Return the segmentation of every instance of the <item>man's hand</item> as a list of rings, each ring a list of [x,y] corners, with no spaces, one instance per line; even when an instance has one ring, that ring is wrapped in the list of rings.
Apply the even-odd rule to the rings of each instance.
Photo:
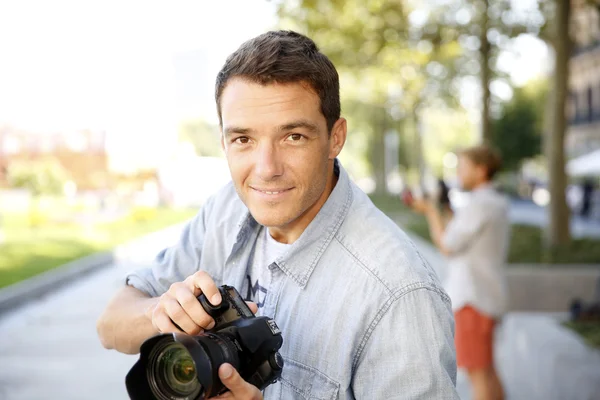
[[[220,366],[218,373],[222,383],[230,390],[223,394],[213,398],[213,399],[244,400],[262,400],[263,396],[257,387],[243,380],[239,374],[231,365],[226,363]]]
[[[215,306],[220,304],[222,300],[219,290],[211,277],[205,271],[199,271],[182,281],[172,284],[167,292],[160,296],[156,305],[148,310],[148,317],[157,331],[161,333],[179,332],[183,331],[188,334],[195,335],[205,330],[214,328],[215,321],[204,309],[196,297],[203,293],[211,304]],[[248,303],[254,313],[258,310],[254,303]]]

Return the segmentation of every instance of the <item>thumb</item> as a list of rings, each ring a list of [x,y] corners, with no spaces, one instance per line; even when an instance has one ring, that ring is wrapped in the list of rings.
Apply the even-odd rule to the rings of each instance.
[[[235,397],[246,398],[250,398],[251,390],[254,387],[242,379],[238,372],[233,368],[233,366],[227,363],[225,363],[220,366],[218,373],[220,378],[222,382],[232,393]]]

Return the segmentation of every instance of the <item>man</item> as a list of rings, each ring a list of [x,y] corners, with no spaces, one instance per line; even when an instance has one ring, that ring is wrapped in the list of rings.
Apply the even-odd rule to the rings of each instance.
[[[445,228],[440,211],[430,202],[423,200],[415,200],[412,207],[426,215],[432,239],[442,253],[448,256],[448,275],[445,287],[451,298],[455,313],[456,333],[455,338],[458,367],[467,370],[476,400],[503,399],[503,390],[493,364],[493,334],[495,323],[502,315],[506,306],[506,280],[504,270],[509,240],[508,201],[492,187],[492,179],[500,167],[500,157],[494,150],[486,146],[477,146],[463,151],[459,154],[457,173],[462,188],[472,192],[469,204],[458,210]]]
[[[195,299],[202,292],[215,305],[221,301],[216,287],[227,283],[258,304],[258,313],[273,317],[283,332],[284,342],[280,351],[286,362],[279,382],[265,389],[265,399],[418,399],[455,399],[455,359],[453,341],[453,321],[449,300],[430,266],[425,263],[405,234],[373,205],[351,181],[337,159],[346,139],[346,121],[340,117],[339,80],[335,68],[310,39],[290,31],[268,32],[245,43],[228,58],[216,81],[216,100],[222,136],[222,146],[234,181],[207,201],[197,216],[187,225],[177,245],[160,253],[156,265],[127,276],[127,284],[115,295],[98,321],[98,332],[104,347],[135,354],[144,340],[160,332],[178,332],[176,325],[189,334],[196,334],[215,325]],[[228,399],[260,399],[263,395],[254,387],[242,380],[229,364],[219,367],[219,377],[229,390]]]

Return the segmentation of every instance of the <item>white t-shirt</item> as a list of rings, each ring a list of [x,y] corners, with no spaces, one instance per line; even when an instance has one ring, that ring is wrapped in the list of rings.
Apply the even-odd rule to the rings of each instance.
[[[261,315],[261,310],[264,304],[266,296],[268,292],[271,279],[271,272],[268,267],[280,256],[284,254],[291,245],[278,242],[271,237],[268,228],[262,227],[260,231],[251,256],[246,275],[244,298],[245,300],[255,302],[259,308],[257,315]]]

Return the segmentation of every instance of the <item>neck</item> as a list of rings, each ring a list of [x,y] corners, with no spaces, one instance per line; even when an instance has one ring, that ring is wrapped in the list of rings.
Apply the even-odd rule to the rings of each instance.
[[[338,178],[335,174],[333,166],[334,161],[330,160],[328,168],[329,177],[323,192],[316,202],[294,220],[283,226],[277,227],[269,227],[269,232],[272,238],[281,243],[291,244],[299,238],[318,213],[327,200],[337,182]]]

